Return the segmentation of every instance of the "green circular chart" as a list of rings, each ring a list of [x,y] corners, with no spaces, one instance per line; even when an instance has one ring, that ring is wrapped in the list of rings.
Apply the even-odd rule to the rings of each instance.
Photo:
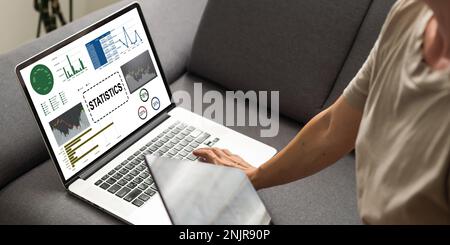
[[[53,75],[48,67],[44,65],[39,64],[34,67],[31,72],[30,77],[31,85],[35,92],[41,95],[45,95],[51,92],[52,88],[53,88],[54,82]]]

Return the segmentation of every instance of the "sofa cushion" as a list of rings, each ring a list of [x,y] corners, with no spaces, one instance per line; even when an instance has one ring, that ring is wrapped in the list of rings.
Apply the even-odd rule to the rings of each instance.
[[[126,0],[105,8],[82,18],[21,47],[0,56],[0,98],[1,110],[0,119],[1,123],[0,128],[0,188],[10,181],[39,163],[49,158],[37,127],[16,79],[14,69],[17,64],[29,57],[69,36],[130,3],[130,0]],[[150,0],[148,1],[141,1],[141,5],[167,77],[169,81],[173,81],[183,73],[188,56],[190,52],[194,36],[207,0]]]
[[[320,109],[327,98],[346,58],[370,4],[371,0],[343,0],[339,1],[327,0],[289,0],[285,1],[263,0],[215,0],[208,3],[195,39],[188,70],[197,75],[208,79],[230,89],[280,91],[280,109],[282,113],[304,124]]]
[[[355,167],[353,155],[347,155],[333,165],[312,176],[286,185],[275,187],[259,191],[259,194],[269,211],[275,224],[285,224],[292,225],[297,224],[320,225],[355,225],[362,224],[357,208]]]
[[[357,212],[356,201],[354,167],[354,160],[353,156],[347,156],[331,167],[318,174],[290,184],[259,191],[260,196],[271,214],[275,224],[361,224]],[[122,224],[120,221],[76,198],[66,192],[61,183],[52,162],[48,160],[14,181],[0,191],[0,224],[42,224],[50,225],[63,224],[85,225],[94,224]]]
[[[52,225],[99,224],[120,224],[120,221],[96,209],[66,192],[60,181],[59,177],[52,161],[48,160],[15,180],[0,191],[0,220],[0,224]]]

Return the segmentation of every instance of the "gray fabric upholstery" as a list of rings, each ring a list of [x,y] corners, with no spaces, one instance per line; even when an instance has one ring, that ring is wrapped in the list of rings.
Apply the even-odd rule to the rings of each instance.
[[[27,104],[25,97],[20,90],[20,87],[14,75],[14,69],[16,62],[16,57],[12,56],[2,56],[0,59],[0,101],[1,105],[0,122],[0,189],[10,181],[48,158],[48,154],[32,114]]]
[[[104,17],[130,3],[132,1],[126,0],[91,14],[68,25],[6,54],[0,56],[0,99],[1,105],[0,124],[0,188],[13,179],[38,164],[49,158],[37,127],[16,79],[14,69],[17,64],[29,57]],[[196,30],[207,0],[194,0],[190,1],[180,0],[149,0],[140,2],[168,80],[173,81],[184,72]]]
[[[329,97],[323,107],[327,107],[330,105],[340,96],[347,85],[353,78],[365,61],[377,38],[383,24],[386,16],[392,6],[397,0],[376,0],[378,1],[373,1],[361,27],[350,53],[341,71]]]
[[[334,165],[315,175],[299,181],[283,186],[276,187],[260,191],[261,196],[271,214],[275,224],[361,224],[357,211],[354,155],[348,155]],[[279,150],[285,147],[301,128],[298,123],[285,117],[280,117],[280,130],[278,136],[271,138],[261,138],[259,134],[261,127],[240,127],[236,126],[230,128],[274,147]],[[224,93],[224,88],[193,75],[186,74],[176,81],[171,87],[173,91],[186,91],[193,96],[193,83],[202,83],[203,93],[212,90],[218,91]],[[249,110],[248,105],[238,104],[238,107],[242,106]]]
[[[275,224],[314,224],[321,225],[326,224],[355,225],[361,223],[357,209],[355,168],[354,161],[354,156],[348,155],[330,167],[314,175],[290,184],[285,185],[259,191],[261,197],[269,211]]]
[[[74,197],[66,192],[60,181],[53,163],[49,160],[44,163],[36,167],[11,183],[6,187],[0,191],[0,220],[0,224],[47,224],[51,225],[56,224],[120,224],[120,222],[111,216],[96,209],[85,202]]]
[[[140,0],[141,4],[153,39],[167,79],[170,84],[184,73],[189,56],[191,52],[193,41],[206,4],[208,0]]]
[[[303,123],[307,122],[322,106],[328,96],[351,47],[371,1],[365,0],[343,0],[339,1],[327,0],[290,0],[286,1],[264,0],[217,0],[209,2],[195,39],[192,53],[188,68],[190,72],[220,84],[228,89],[258,90],[280,90],[280,109],[283,114]]]

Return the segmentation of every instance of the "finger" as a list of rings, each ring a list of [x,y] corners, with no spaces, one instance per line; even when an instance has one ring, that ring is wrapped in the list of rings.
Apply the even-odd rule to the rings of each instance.
[[[240,165],[246,168],[254,168],[254,166],[243,160],[242,160],[238,162]]]
[[[199,149],[195,149],[192,153],[197,156],[200,157],[201,157],[201,154],[206,154],[204,153],[210,149],[211,148],[197,148]]]
[[[198,149],[192,153],[195,155],[203,160],[203,161],[216,164],[217,163],[219,158],[211,149],[207,148],[202,148],[204,149]]]
[[[228,150],[226,149],[223,150],[223,151],[228,157],[234,161],[238,162],[241,161],[245,161],[238,155],[234,154]]]
[[[234,154],[233,153],[231,157],[230,155],[230,158],[241,166],[248,168],[249,167],[254,167],[246,161],[241,157],[238,155]]]
[[[222,151],[226,154],[227,158],[228,158],[234,162],[238,163],[239,162],[245,162],[242,158],[237,155],[234,154],[227,149],[222,149]]]
[[[233,162],[235,166],[239,166],[248,168],[249,167],[253,167],[253,166],[246,162],[243,158],[238,155],[234,154],[227,149],[221,149],[215,148],[213,149],[218,149],[213,151],[219,156],[219,157],[224,158],[231,160],[231,162]],[[224,154],[226,155],[221,155]]]
[[[228,155],[224,152],[224,150],[217,148],[211,148],[212,151],[220,158],[229,159]]]
[[[226,149],[212,148],[213,152],[219,157],[219,161],[221,161],[221,164],[224,165],[236,167],[242,169],[253,168],[253,166],[248,163],[243,159],[239,156],[231,153],[230,151]]]
[[[213,152],[219,157],[219,161],[223,162],[222,163],[222,165],[224,165],[241,168],[242,166],[246,167],[251,165],[246,164],[244,160],[242,158],[238,157],[232,157],[238,155],[229,154],[232,153],[228,150],[216,148],[212,148]],[[228,151],[228,154],[225,152]]]
[[[238,155],[234,154],[227,149],[223,149],[223,152],[229,157],[236,161],[245,161]]]
[[[236,163],[224,153],[221,149],[217,148],[203,148],[197,150],[193,152],[196,156],[200,157],[200,161],[201,160],[218,165],[222,165],[232,167],[239,167],[239,164]]]
[[[233,153],[231,152],[227,149],[223,149],[223,152],[227,155],[231,157],[232,155],[233,157]]]
[[[226,166],[235,167],[240,166],[237,164],[224,153],[223,150],[222,150],[218,148],[209,148],[205,150],[212,152],[212,154],[216,156],[217,158],[213,160],[213,164],[214,163],[218,165],[222,165]]]

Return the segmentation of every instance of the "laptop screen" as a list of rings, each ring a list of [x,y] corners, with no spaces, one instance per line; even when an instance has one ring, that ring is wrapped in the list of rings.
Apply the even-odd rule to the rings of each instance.
[[[144,24],[141,19],[138,9],[134,7],[98,27],[76,34],[77,38],[57,47],[34,62],[18,71],[32,105],[61,171],[66,181],[102,155],[171,104],[169,93],[166,86]]]

